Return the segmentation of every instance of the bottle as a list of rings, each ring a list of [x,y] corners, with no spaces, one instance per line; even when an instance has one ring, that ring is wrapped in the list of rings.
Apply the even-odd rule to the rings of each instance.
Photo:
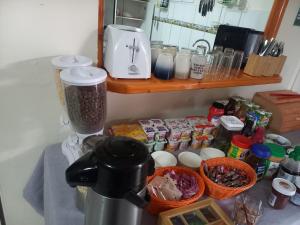
[[[252,136],[253,132],[254,121],[253,121],[249,119],[247,119],[244,127],[242,130],[241,134],[242,132],[242,136],[243,135],[247,137],[248,137]]]
[[[228,104],[225,106],[224,111],[224,115],[229,115],[233,116],[235,113],[236,104],[236,100],[234,98],[230,98]]]

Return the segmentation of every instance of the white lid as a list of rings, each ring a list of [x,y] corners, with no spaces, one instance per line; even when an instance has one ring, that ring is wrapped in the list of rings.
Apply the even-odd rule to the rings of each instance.
[[[107,78],[107,74],[105,70],[95,67],[75,67],[73,68],[65,69],[60,73],[60,77],[63,82],[70,85],[83,86],[89,86],[104,82]]]
[[[241,131],[243,129],[244,125],[244,123],[236,117],[234,116],[223,116],[219,119],[221,120],[221,124],[228,130],[233,131]]]
[[[190,152],[181,152],[178,156],[179,161],[185,166],[192,168],[199,168],[201,164],[202,160],[202,158],[198,155],[196,153]]]
[[[200,156],[201,156],[203,160],[205,160],[213,158],[221,157],[225,157],[225,153],[222,151],[218,149],[214,148],[202,148],[200,152]]]
[[[92,59],[89,58],[84,56],[76,55],[66,55],[62,56],[59,56],[52,59],[52,63],[55,67],[59,69],[63,69],[73,67],[78,67],[91,66],[93,62],[92,63]]]
[[[176,166],[177,165],[177,161],[176,157],[172,154],[168,152],[164,151],[155,151],[157,152],[153,152],[151,155],[155,162],[155,168],[162,167],[172,166]]]
[[[287,180],[282,178],[275,178],[272,183],[272,187],[278,192],[282,194],[287,196],[291,196],[295,195],[296,191],[296,188],[294,184]]]

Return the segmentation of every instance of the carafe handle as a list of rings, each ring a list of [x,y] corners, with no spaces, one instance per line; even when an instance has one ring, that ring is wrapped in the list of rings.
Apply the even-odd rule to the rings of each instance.
[[[67,169],[65,173],[67,183],[72,187],[79,186],[92,186],[96,184],[98,172],[97,159],[94,152],[89,152],[80,158],[76,161],[70,166]]]

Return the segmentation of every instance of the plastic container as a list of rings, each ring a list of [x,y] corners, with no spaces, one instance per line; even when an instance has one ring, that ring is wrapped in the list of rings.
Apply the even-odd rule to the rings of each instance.
[[[218,158],[210,159],[205,161],[208,167],[212,167],[220,165],[228,166],[242,170],[246,172],[250,180],[249,184],[242,187],[236,188],[228,187],[221,185],[218,184],[209,179],[206,175],[204,171],[204,167],[203,162],[200,168],[200,174],[202,177],[205,183],[206,187],[206,194],[211,197],[220,200],[227,199],[239,194],[249,189],[256,184],[256,174],[254,170],[246,163],[242,161],[236,159],[225,157],[221,157],[223,158]]]
[[[173,152],[177,150],[180,142],[176,140],[168,140],[168,145],[167,143],[166,151]]]
[[[67,55],[63,56],[59,56],[52,59],[52,64],[55,68],[55,77],[54,75],[56,87],[58,96],[59,96],[60,103],[64,106],[65,102],[64,101],[64,97],[63,88],[60,77],[60,72],[64,69],[78,67],[82,67],[91,66],[92,64],[92,59],[89,58],[84,56],[74,55],[75,56],[70,55]]]
[[[266,171],[267,167],[267,162],[266,164],[267,158],[268,160],[271,155],[271,152],[268,146],[260,144],[254,144],[253,146],[252,144],[251,150],[249,154],[246,158],[246,162],[255,170],[257,177],[257,179],[258,181],[262,179]]]
[[[184,166],[192,169],[195,170],[199,169],[202,161],[202,159],[198,154],[191,152],[187,152],[187,151],[185,152],[181,152],[178,156],[179,163]]]
[[[168,141],[163,140],[165,141],[159,141],[155,142],[154,149],[154,151],[160,151],[164,150],[165,146],[167,142]]]
[[[182,139],[179,145],[179,150],[186,150],[188,147],[191,140],[192,139],[184,139],[183,141]]]
[[[300,177],[300,146],[297,146],[293,152],[291,152],[288,158],[286,158],[281,162],[279,171],[277,177],[283,178],[288,180],[292,182],[295,182],[296,178]]]
[[[244,123],[234,116],[223,116],[220,118],[221,122],[221,126],[220,126],[217,134],[216,137],[213,142],[212,147],[219,149],[227,153],[228,150],[230,146],[233,135],[241,133],[239,132],[244,128]]]
[[[298,206],[300,206],[300,178],[297,178],[295,181],[296,191],[295,195],[290,198],[292,199],[290,199],[292,203]]]
[[[164,151],[155,151],[157,152],[153,152],[151,155],[155,162],[155,168],[164,167],[175,166],[177,165],[177,161],[176,157],[172,154],[168,152]]]
[[[190,204],[196,201],[201,198],[203,194],[205,189],[205,185],[202,178],[201,177],[198,173],[190,169],[182,167],[163,167],[165,168],[160,168],[156,169],[154,175],[148,178],[148,183],[156,176],[162,176],[168,171],[173,170],[177,173],[184,173],[195,177],[197,181],[199,189],[197,193],[191,198],[177,201],[164,200],[160,199],[153,195],[150,195],[151,199],[149,204],[147,208],[148,212],[155,215],[159,214],[159,213],[170,209],[182,207]]]
[[[231,146],[228,152],[227,156],[230,157],[242,160],[244,160],[246,156],[249,151],[250,146],[252,145],[252,141],[246,137],[242,135],[234,135],[231,142]]]
[[[265,176],[269,177],[273,177],[276,173],[277,172],[280,165],[280,163],[285,157],[285,151],[284,147],[281,146],[276,144],[271,143],[267,143],[266,146],[268,146],[271,152],[271,156],[270,157],[267,161],[267,170]]]
[[[280,178],[275,178],[272,183],[272,190],[268,200],[269,205],[273,207],[275,209],[281,209],[285,208],[290,198],[295,195],[296,191],[296,188],[294,184],[287,180]]]
[[[218,149],[214,148],[202,148],[200,152],[200,157],[204,160],[213,159],[211,158],[225,157],[225,153],[222,151]]]
[[[149,153],[152,153],[154,149],[155,142],[148,142],[144,144],[147,146]]]
[[[105,70],[94,67],[82,67],[76,68],[66,69],[62,71],[60,76],[64,87],[65,101],[68,114],[71,124],[75,131],[80,134],[92,134],[101,133],[103,129],[106,116],[106,80],[107,74]]]

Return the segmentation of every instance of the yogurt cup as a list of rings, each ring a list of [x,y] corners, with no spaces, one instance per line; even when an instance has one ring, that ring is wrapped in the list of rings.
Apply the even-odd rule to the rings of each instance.
[[[176,140],[168,140],[168,145],[167,143],[166,151],[172,152],[177,150],[180,142]]]
[[[153,147],[154,149],[155,142],[149,142],[144,144],[147,146],[149,153],[152,153],[153,151]]]
[[[156,133],[155,135],[155,139],[159,141],[164,141],[169,130],[167,129],[168,128],[162,125],[158,125],[160,126],[156,126],[154,129]]]
[[[191,139],[184,139],[186,140],[181,140],[180,144],[179,145],[179,150],[186,150],[188,148],[189,144],[189,143]]]
[[[168,142],[164,140],[165,141],[159,141],[155,143],[154,147],[154,151],[160,151],[164,150],[165,144]]]

